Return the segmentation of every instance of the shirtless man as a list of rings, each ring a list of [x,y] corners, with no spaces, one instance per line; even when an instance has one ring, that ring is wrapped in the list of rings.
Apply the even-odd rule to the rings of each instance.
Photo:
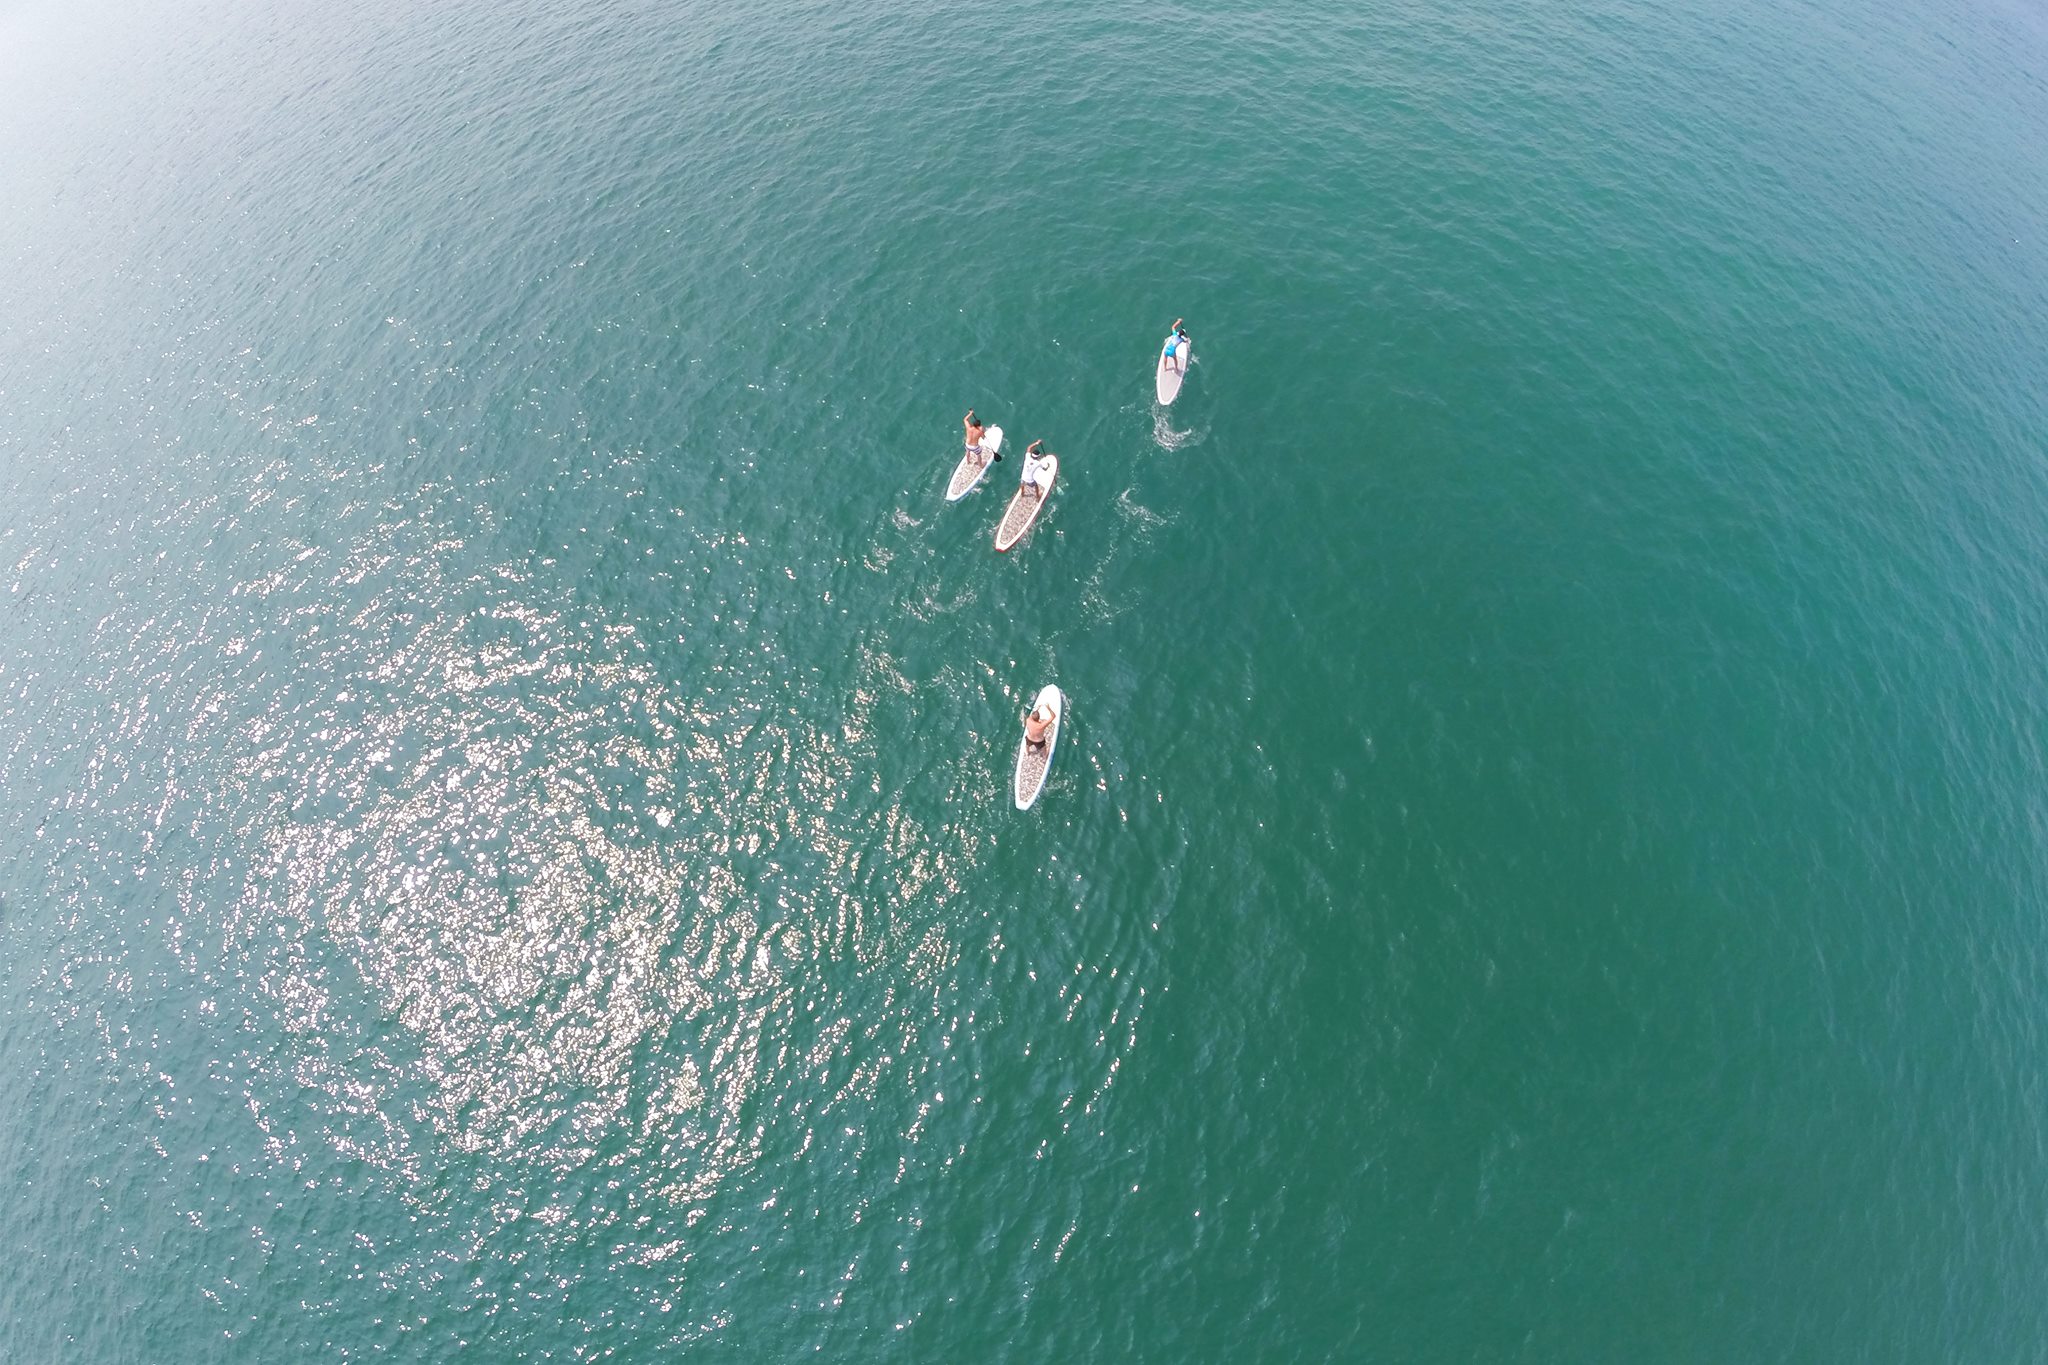
[[[966,450],[969,455],[984,456],[981,443],[987,427],[977,419],[974,409],[970,409],[963,420]],[[985,464],[987,459],[981,458],[978,463]],[[998,462],[1001,458],[999,453],[994,457]]]
[[[1043,440],[1034,440],[1026,450],[1027,460],[1022,472],[1022,486],[1030,490],[1034,497],[1042,497],[1045,491],[1042,481],[1046,466],[1041,456],[1049,456],[1050,452],[1042,452]]]
[[[1026,742],[1034,748],[1041,748],[1045,745],[1048,733],[1056,715],[1051,706],[1040,703],[1024,715]]]

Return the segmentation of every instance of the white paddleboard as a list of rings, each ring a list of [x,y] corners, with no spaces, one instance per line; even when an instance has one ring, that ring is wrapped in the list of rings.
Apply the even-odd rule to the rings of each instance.
[[[1056,685],[1047,684],[1037,696],[1033,710],[1039,702],[1049,705],[1054,713],[1043,745],[1034,746],[1021,737],[1014,779],[1015,807],[1020,811],[1029,809],[1040,793],[1046,780],[1059,732],[1064,720],[1065,698]]]
[[[1030,529],[1049,499],[1057,475],[1058,458],[1049,453],[1038,458],[1044,466],[1043,491],[1034,496],[1021,484],[1007,507],[994,536],[994,548],[1000,552],[1007,551]],[[1026,469],[1030,467],[1032,457],[1027,457]]]
[[[1178,395],[1185,377],[1186,368],[1191,359],[1191,344],[1185,342],[1179,347],[1173,360],[1169,360],[1165,353],[1165,339],[1162,339],[1156,367],[1156,400],[1162,405],[1170,405]]]
[[[947,502],[957,501],[977,486],[994,462],[1001,445],[1002,433],[1000,426],[989,426],[984,431],[980,444],[972,450],[964,451],[950,478],[946,495]]]

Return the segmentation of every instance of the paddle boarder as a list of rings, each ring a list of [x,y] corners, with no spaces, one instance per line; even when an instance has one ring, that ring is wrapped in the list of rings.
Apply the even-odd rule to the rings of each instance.
[[[983,455],[982,442],[987,427],[979,421],[974,410],[970,408],[963,420],[966,450],[969,454]],[[998,452],[993,458],[998,461],[1002,458]],[[987,463],[984,458],[980,463]]]
[[[1042,451],[1043,439],[1033,441],[1026,449],[1027,459],[1022,472],[1021,482],[1023,487],[1030,489],[1034,498],[1043,498],[1045,490],[1042,480],[1045,472],[1045,461],[1052,453]]]
[[[1183,326],[1183,319],[1176,317],[1164,346],[1163,355],[1168,362],[1176,362],[1177,353],[1184,346],[1191,346],[1191,340]]]
[[[1047,734],[1055,718],[1055,711],[1048,705],[1041,701],[1024,715],[1026,742],[1034,748],[1041,748],[1045,745]]]

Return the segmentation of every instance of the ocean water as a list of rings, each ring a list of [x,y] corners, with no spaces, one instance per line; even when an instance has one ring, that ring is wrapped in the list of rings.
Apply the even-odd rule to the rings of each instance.
[[[0,3],[0,1126],[0,1355],[11,1360],[2019,1361],[2048,1359],[2048,23],[2027,4],[1455,0],[1451,5],[637,4],[95,5]],[[989,545],[1017,460],[959,505],[941,501],[968,406],[1063,457],[1046,515],[1012,554]],[[1007,799],[1020,709],[1050,680],[1072,699],[1050,783],[1029,814]],[[1152,355],[1184,314],[1197,360],[1175,407],[1152,403]]]

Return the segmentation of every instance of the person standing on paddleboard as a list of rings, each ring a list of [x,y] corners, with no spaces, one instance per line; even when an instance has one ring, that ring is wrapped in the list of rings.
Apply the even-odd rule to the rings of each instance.
[[[979,421],[971,407],[963,420],[966,450],[970,454],[979,455],[983,453],[981,444],[987,427]],[[999,461],[1001,457],[998,453],[994,458]]]
[[[1030,489],[1035,498],[1043,498],[1045,490],[1042,480],[1045,472],[1045,459],[1052,454],[1041,450],[1044,443],[1041,439],[1032,442],[1026,451],[1027,460],[1023,468],[1021,480],[1023,487]]]
[[[1051,707],[1041,702],[1024,715],[1026,742],[1034,748],[1043,747],[1055,714]]]
[[[1163,357],[1170,363],[1176,362],[1178,353],[1183,346],[1191,346],[1191,340],[1183,326],[1183,319],[1176,317],[1164,346]]]

